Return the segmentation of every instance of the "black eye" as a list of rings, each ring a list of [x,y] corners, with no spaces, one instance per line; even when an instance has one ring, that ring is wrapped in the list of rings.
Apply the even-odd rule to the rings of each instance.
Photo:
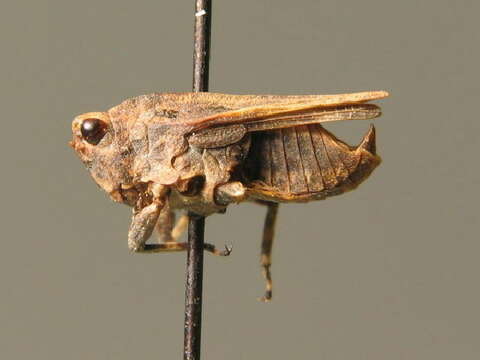
[[[89,143],[93,145],[97,145],[102,139],[105,135],[107,131],[107,124],[99,119],[93,118],[86,119],[82,122],[81,129],[81,133],[84,139]]]

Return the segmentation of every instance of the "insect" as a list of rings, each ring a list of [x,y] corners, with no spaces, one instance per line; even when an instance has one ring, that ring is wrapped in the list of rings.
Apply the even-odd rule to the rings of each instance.
[[[229,204],[250,201],[268,206],[261,248],[261,265],[266,284],[264,300],[270,300],[272,295],[271,258],[275,222],[279,203],[318,200],[354,189],[378,166],[381,160],[376,153],[375,130],[372,126],[359,145],[352,147],[341,141],[323,127],[321,123],[333,121],[373,119],[381,114],[379,107],[366,102],[389,96],[384,90],[346,94],[294,96],[272,95],[231,95],[211,93],[159,93],[131,98],[105,112],[90,112],[77,116],[72,123],[73,139],[70,144],[90,172],[96,183],[108,193],[113,200],[133,207],[133,214],[128,236],[128,247],[132,252],[151,253],[187,250],[187,243],[177,241],[188,221],[187,214],[180,217],[175,226],[175,211],[179,210],[204,216],[225,211]],[[217,255],[228,255],[231,249],[219,250],[209,243],[204,249]],[[146,243],[156,227],[160,240],[156,243]]]

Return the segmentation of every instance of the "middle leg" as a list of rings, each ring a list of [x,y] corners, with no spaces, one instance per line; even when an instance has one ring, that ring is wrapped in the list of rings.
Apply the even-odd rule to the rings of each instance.
[[[153,244],[145,244],[138,252],[146,253],[173,252],[186,251],[188,248],[188,242],[177,242],[187,227],[188,223],[188,215],[184,214],[175,222],[175,215],[173,211],[169,206],[167,201],[165,205],[161,210],[156,224],[156,228],[159,240],[159,243]],[[228,256],[231,252],[231,248],[227,247],[223,250],[218,250],[213,244],[205,243],[203,249],[217,256]]]
[[[175,212],[171,208],[167,202],[161,212],[159,216],[156,224],[156,228],[158,237],[160,243],[175,242],[180,238],[186,229],[188,224],[188,215],[184,214],[175,222]]]

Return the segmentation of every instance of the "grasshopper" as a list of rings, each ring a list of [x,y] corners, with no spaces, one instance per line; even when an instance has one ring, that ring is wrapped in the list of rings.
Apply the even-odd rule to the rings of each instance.
[[[333,121],[373,119],[381,114],[380,107],[367,102],[389,96],[385,90],[333,95],[231,95],[212,93],[157,93],[131,98],[105,112],[90,112],[77,116],[72,123],[73,139],[70,144],[87,168],[97,184],[108,193],[113,200],[133,207],[133,214],[128,236],[128,247],[132,252],[151,253],[187,250],[188,243],[176,241],[186,226],[188,219],[184,214],[174,226],[176,209],[204,216],[225,211],[229,204],[247,201],[255,202],[268,206],[261,249],[261,265],[266,282],[266,290],[263,299],[267,301],[272,298],[271,259],[275,222],[279,203],[319,200],[354,189],[380,164],[380,157],[376,154],[375,131],[373,125],[358,146],[352,147],[338,139],[320,124]],[[217,255],[228,255],[231,249],[219,250],[210,244],[205,244],[205,249]],[[156,227],[161,241],[157,243],[146,243]]]

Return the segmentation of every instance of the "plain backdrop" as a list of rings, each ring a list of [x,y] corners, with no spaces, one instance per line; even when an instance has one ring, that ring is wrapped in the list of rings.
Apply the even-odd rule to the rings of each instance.
[[[217,245],[234,244],[230,258],[205,257],[203,359],[275,359],[472,360],[480,357],[480,241],[478,236],[479,162],[479,1],[298,0],[294,1],[214,1],[211,73],[211,91],[230,93],[315,94],[387,89],[392,96],[381,102],[384,115],[375,121],[382,164],[357,191],[324,201],[280,207],[273,268],[275,286],[274,301],[267,305],[257,301],[264,288],[257,261],[265,209],[251,204],[231,206],[226,214],[208,217],[206,238]],[[0,359],[178,359],[182,358],[185,254],[131,255],[126,247],[130,208],[112,202],[94,183],[68,145],[72,117],[82,112],[105,110],[127,98],[156,91],[190,91],[192,74],[193,1],[64,1],[3,2],[1,13],[1,140]],[[349,143],[356,144],[367,130],[370,122],[328,124],[327,128]]]

